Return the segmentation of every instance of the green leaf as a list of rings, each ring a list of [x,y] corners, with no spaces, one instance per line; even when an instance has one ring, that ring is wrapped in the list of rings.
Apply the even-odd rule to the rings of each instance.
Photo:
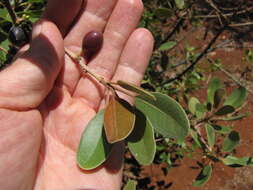
[[[222,134],[227,134],[231,132],[232,128],[232,127],[223,126],[217,125],[210,125],[214,128],[215,132]]]
[[[127,90],[131,91],[140,95],[144,97],[148,98],[152,100],[156,100],[155,96],[153,95],[149,92],[140,87],[139,87],[134,84],[130,83],[120,80],[118,80],[117,83],[118,85]]]
[[[123,190],[136,190],[136,182],[133,180],[128,180],[128,181]]]
[[[214,100],[214,107],[217,108],[218,108],[218,107],[222,101],[225,94],[225,90],[223,89],[218,89],[215,91]]]
[[[131,152],[137,161],[142,165],[148,165],[152,163],[153,162],[156,150],[156,144],[154,136],[154,132],[153,128],[148,120],[141,112],[137,111],[136,114],[136,119],[135,126],[133,131],[127,139],[128,146]]]
[[[247,166],[249,165],[253,166],[253,158],[251,157],[242,157],[240,158],[229,155],[223,159],[222,160],[225,165],[232,166],[236,166],[238,167],[243,166]]]
[[[178,9],[183,9],[185,6],[185,1],[183,0],[175,0],[175,3]]]
[[[159,93],[151,93],[156,97],[156,101],[152,101],[143,99],[136,97],[136,101],[135,104],[137,108],[138,109],[147,117],[156,131],[165,137],[175,138],[176,139],[180,142],[182,142],[186,136],[187,136],[190,124],[186,114],[182,107],[173,99],[166,95]]]
[[[215,114],[215,115],[220,116],[229,114],[234,112],[235,111],[234,107],[233,107],[229,105],[226,105],[224,106],[218,110]]]
[[[190,133],[194,141],[199,148],[202,148],[202,145],[200,139],[199,141],[199,137],[197,133],[197,132],[192,129],[190,129]]]
[[[213,106],[214,102],[214,98],[216,90],[220,89],[221,87],[222,89],[222,85],[219,79],[218,78],[214,78],[209,82],[208,86],[207,95],[207,102],[212,104]]]
[[[165,51],[169,50],[174,47],[176,46],[177,42],[173,41],[168,41],[170,42],[167,42],[161,45],[159,48],[160,51]]]
[[[197,104],[200,104],[199,100],[197,98],[193,97],[191,97],[188,104],[188,107],[191,113],[195,115],[196,113],[196,108]]]
[[[230,152],[238,145],[240,141],[240,137],[238,132],[234,131],[231,131],[227,136],[224,141],[222,151],[225,152]]]
[[[171,16],[172,12],[172,10],[168,8],[162,7],[158,8],[157,8],[154,13],[157,17],[167,17]]]
[[[106,140],[106,139],[103,134],[103,128],[104,110],[100,110],[97,114],[88,124],[82,135],[78,149],[77,156],[77,160],[79,167],[86,170],[90,170],[95,168],[102,164],[107,158],[109,154],[112,147]]]
[[[205,117],[207,109],[205,105],[203,104],[197,104],[196,107],[196,115],[197,119],[203,119]]]
[[[228,97],[227,98],[224,103],[224,105],[229,105],[235,107],[233,108],[237,108],[241,106],[245,101],[247,97],[247,92],[245,88],[244,87],[240,87],[238,88],[232,92],[232,94]]]
[[[0,18],[9,22],[12,22],[11,18],[6,8],[0,8]]]
[[[215,143],[215,133],[214,129],[211,125],[207,124],[206,123],[205,128],[207,134],[208,144],[210,148],[214,148],[213,147]]]
[[[208,166],[204,166],[200,173],[195,180],[193,184],[193,186],[198,187],[203,185],[210,179],[212,172],[212,166],[210,165],[206,165]]]

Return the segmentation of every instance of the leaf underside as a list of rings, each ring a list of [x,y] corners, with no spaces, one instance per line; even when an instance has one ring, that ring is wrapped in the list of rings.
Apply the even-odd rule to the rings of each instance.
[[[114,143],[123,140],[130,134],[134,127],[135,119],[134,109],[133,108],[130,104],[123,100],[115,97],[116,96],[112,96],[109,101],[109,103],[106,108],[105,110],[104,121],[104,126],[107,139],[109,143]]]

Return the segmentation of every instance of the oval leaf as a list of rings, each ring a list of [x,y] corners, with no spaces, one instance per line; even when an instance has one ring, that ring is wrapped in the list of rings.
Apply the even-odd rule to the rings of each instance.
[[[243,104],[246,99],[247,95],[247,92],[245,88],[243,87],[239,87],[238,89],[234,90],[230,96],[226,98],[224,105],[229,105],[235,107],[233,108],[237,108],[239,107]]]
[[[127,139],[128,146],[131,152],[137,161],[142,165],[148,165],[152,163],[153,162],[156,150],[156,145],[154,136],[154,132],[153,128],[150,123],[147,119],[142,113],[138,111],[136,114],[136,120],[134,129]]]
[[[150,99],[152,100],[156,100],[154,95],[153,95],[149,92],[140,87],[139,87],[135,85],[134,84],[119,80],[118,82],[117,80],[117,84],[123,88],[127,90],[131,91],[145,97]]]
[[[157,8],[154,12],[154,14],[158,17],[167,17],[171,16],[172,12],[173,14],[172,9],[167,8],[163,7],[159,7],[161,8]]]
[[[238,132],[234,131],[231,131],[227,136],[224,141],[222,151],[225,152],[230,152],[238,145],[240,141],[240,137]]]
[[[167,42],[161,45],[159,48],[160,51],[166,51],[172,49],[175,45],[176,47],[177,42],[173,41],[168,41],[170,42]]]
[[[82,135],[78,149],[77,154],[77,161],[80,168],[88,170],[93,169],[97,167],[103,163],[105,161],[109,154],[111,149],[111,145],[108,143],[103,135],[103,126],[104,112],[102,109],[88,124]]]
[[[165,137],[175,138],[176,139],[182,142],[186,136],[187,136],[190,124],[186,114],[182,107],[173,99],[166,95],[159,93],[151,93],[156,97],[156,101],[151,101],[146,99],[146,100],[142,98],[136,97],[136,101],[135,104],[137,108],[138,109],[148,118],[152,126],[159,133]]]
[[[205,166],[203,169],[202,169],[200,173],[195,180],[193,184],[193,186],[197,186],[196,187],[204,185],[210,178],[212,173],[212,166],[210,165]]]
[[[178,9],[183,9],[185,5],[185,1],[183,0],[175,0],[175,3]]]
[[[230,106],[231,105],[227,105],[223,107],[218,110],[218,111],[214,114],[220,116],[232,113],[235,111],[234,107]]]
[[[123,190],[136,190],[136,182],[133,180],[128,180],[128,181]]]
[[[200,140],[199,141],[199,137],[197,133],[197,132],[192,129],[190,129],[190,133],[194,141],[199,148],[202,148],[202,144]]]
[[[195,114],[198,120],[199,119],[203,119],[205,117],[207,109],[205,105],[203,104],[198,103],[197,105],[196,103],[196,114]]]
[[[205,128],[207,135],[208,144],[210,148],[214,148],[213,147],[215,143],[215,133],[214,129],[211,125],[207,124],[205,127]]]
[[[215,132],[222,134],[227,134],[231,132],[232,128],[233,127],[224,126],[216,125],[212,125],[213,129],[214,127]]]
[[[109,143],[114,143],[125,139],[132,131],[134,127],[135,120],[135,116],[133,108],[131,105],[122,99],[116,98],[115,96],[111,96],[108,104],[105,110],[104,119],[104,126],[107,139]]]
[[[241,166],[253,165],[253,158],[251,157],[242,157],[240,158],[229,155],[226,158],[222,159],[222,160],[225,165],[232,166],[240,167]]]
[[[221,87],[222,89],[222,85],[219,79],[218,78],[214,78],[209,82],[208,86],[207,95],[207,101],[209,104],[210,102],[212,106],[214,103],[214,98],[216,90],[220,89]]]
[[[193,97],[191,97],[188,104],[188,107],[191,113],[195,115],[196,111],[196,108],[197,104],[200,104],[199,100],[197,98]]]
[[[217,108],[218,108],[218,107],[222,101],[225,94],[225,90],[223,89],[218,89],[215,91],[214,100],[214,107]]]

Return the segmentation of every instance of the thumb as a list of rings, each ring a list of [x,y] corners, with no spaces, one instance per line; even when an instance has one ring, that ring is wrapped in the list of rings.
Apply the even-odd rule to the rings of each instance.
[[[12,65],[0,72],[0,108],[4,108],[16,110],[20,110],[20,111],[34,108],[38,106],[48,94],[52,88],[55,81],[58,75],[64,60],[64,49],[62,36],[57,28],[53,23],[46,20],[41,20],[34,26],[33,33],[33,39],[30,45],[30,48],[15,60]]]

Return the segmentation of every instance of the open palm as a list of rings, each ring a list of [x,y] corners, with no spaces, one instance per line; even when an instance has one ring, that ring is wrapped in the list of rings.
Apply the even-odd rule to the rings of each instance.
[[[141,80],[152,51],[153,41],[152,35],[146,29],[135,29],[139,21],[143,7],[141,0],[88,0],[84,2],[80,0],[50,0],[42,19],[35,25],[31,44],[23,48],[12,65],[0,72],[0,188],[6,190],[27,190],[31,189],[46,190],[72,190],[85,189],[116,190],[120,189],[121,183],[123,148],[120,144],[114,149],[108,161],[100,168],[90,171],[86,171],[79,169],[76,163],[76,151],[82,132],[87,124],[100,108],[103,103],[104,91],[103,87],[91,77],[82,75],[76,65],[64,52],[64,47],[76,53],[80,52],[83,37],[91,30],[102,31],[104,34],[104,41],[102,49],[96,57],[88,63],[89,69],[108,80],[123,80],[138,84]],[[125,99],[130,98],[122,95]]]

